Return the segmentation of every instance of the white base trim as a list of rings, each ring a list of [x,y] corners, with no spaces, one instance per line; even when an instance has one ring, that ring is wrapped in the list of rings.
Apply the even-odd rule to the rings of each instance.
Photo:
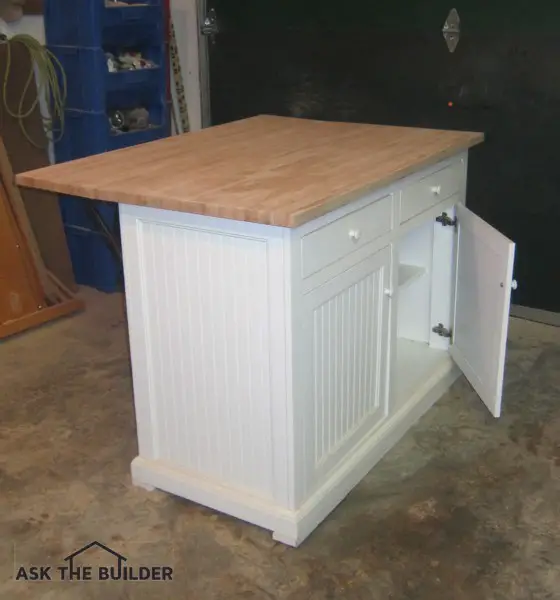
[[[193,472],[181,469],[157,460],[149,460],[137,456],[132,462],[131,467],[133,484],[141,487],[154,486],[159,489],[235,517],[242,520],[270,530],[285,529],[287,525],[293,525],[293,513],[263,499],[251,495],[246,492],[204,477]]]
[[[450,387],[460,374],[459,370],[446,354],[441,366],[393,417],[377,430],[370,438],[366,438],[351,456],[337,468],[326,482],[297,512],[298,544],[302,542],[352,490],[383,457],[389,450],[395,446],[409,429],[421,418]]]
[[[287,545],[298,547],[310,534],[334,509],[381,459],[450,387],[461,373],[446,354],[439,369],[434,370],[433,374],[415,393],[401,410],[360,444],[352,454],[334,471],[326,482],[296,511],[290,511],[259,498],[252,497],[243,492],[160,462],[137,457],[131,462],[133,484],[145,487],[155,487],[272,531],[274,539]]]

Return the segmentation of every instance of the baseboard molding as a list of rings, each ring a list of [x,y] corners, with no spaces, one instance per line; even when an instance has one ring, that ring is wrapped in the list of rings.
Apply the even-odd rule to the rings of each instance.
[[[271,502],[252,495],[246,492],[170,465],[161,461],[145,459],[137,456],[132,462],[131,467],[132,481],[134,485],[148,489],[155,488],[192,501],[202,505],[272,531],[279,529],[288,531],[295,526],[295,517],[292,511],[285,510]]]
[[[441,367],[416,392],[406,405],[366,439],[333,472],[327,481],[296,511],[286,510],[270,501],[252,496],[247,493],[168,465],[160,461],[136,457],[131,466],[133,484],[148,489],[157,488],[272,531],[274,539],[292,547],[299,546],[403,436],[433,405],[449,388],[461,373],[450,359],[442,362]]]

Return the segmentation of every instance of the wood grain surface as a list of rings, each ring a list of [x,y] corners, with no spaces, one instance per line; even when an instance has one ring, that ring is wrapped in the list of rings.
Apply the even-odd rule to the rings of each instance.
[[[22,43],[11,44],[11,64],[6,90],[6,104],[0,101],[0,130],[9,158],[13,172],[17,174],[46,167],[50,165],[47,149],[48,144],[40,109],[38,105],[32,110],[37,97],[37,88],[34,82],[29,86],[28,77],[32,65],[29,51]],[[23,202],[43,259],[45,266],[70,288],[75,291],[76,287],[70,254],[68,248],[57,195],[45,190],[24,189],[22,193]],[[0,73],[7,74],[8,64],[8,44],[0,44]],[[7,106],[15,112],[23,96],[21,111],[25,113],[31,112],[23,121],[10,115]],[[30,137],[36,143],[31,143],[23,133],[22,123]]]
[[[482,133],[422,129],[319,121],[263,115],[108,153],[19,174],[16,181],[18,185],[95,199],[288,227],[296,227],[348,203],[360,195],[387,185],[396,180],[482,142],[484,138]]]
[[[23,236],[17,225],[17,220],[11,209],[5,187],[0,183],[0,327],[5,323],[37,311],[44,303],[43,291],[30,253]]]

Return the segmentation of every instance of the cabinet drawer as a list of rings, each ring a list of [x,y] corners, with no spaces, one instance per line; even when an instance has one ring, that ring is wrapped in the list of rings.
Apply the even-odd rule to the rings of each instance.
[[[458,161],[413,183],[402,191],[401,196],[400,222],[402,223],[406,221],[428,209],[432,206],[460,191],[462,188],[464,173],[463,163]]]
[[[303,236],[301,240],[302,277],[305,278],[313,274],[384,234],[392,230],[392,217],[393,195],[391,194]]]

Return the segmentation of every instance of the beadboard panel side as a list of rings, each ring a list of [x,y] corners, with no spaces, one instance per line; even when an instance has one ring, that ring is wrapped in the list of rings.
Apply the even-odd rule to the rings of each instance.
[[[289,337],[286,326],[286,294],[284,288],[291,280],[286,275],[284,232],[278,228],[138,207],[121,207],[126,288],[140,456],[218,481],[221,485],[288,506],[291,492],[288,458],[290,431],[287,404],[289,393]]]

